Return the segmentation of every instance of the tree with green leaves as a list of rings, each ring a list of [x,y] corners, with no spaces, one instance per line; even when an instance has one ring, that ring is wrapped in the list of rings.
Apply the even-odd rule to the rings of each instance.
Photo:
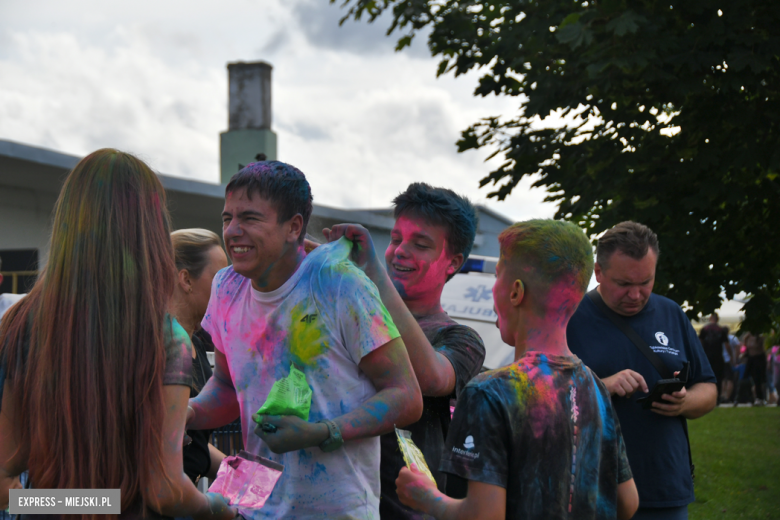
[[[479,183],[496,187],[489,195],[503,200],[526,175],[547,192],[546,200],[557,204],[556,217],[577,222],[594,237],[619,222],[629,219],[647,224],[660,236],[661,250],[655,291],[689,305],[689,316],[709,313],[720,306],[722,292],[730,299],[741,292],[749,294],[744,327],[764,332],[780,314],[780,61],[780,2],[764,0],[687,0],[680,2],[604,0],[574,2],[559,0],[343,0],[347,18],[374,20],[385,11],[391,11],[393,21],[387,33],[399,30],[398,51],[409,45],[419,31],[426,29],[431,55],[441,58],[438,73],[459,75],[476,68],[482,72],[475,95],[517,96],[519,113],[486,117],[465,130],[457,144],[459,151],[484,148],[504,160]]]

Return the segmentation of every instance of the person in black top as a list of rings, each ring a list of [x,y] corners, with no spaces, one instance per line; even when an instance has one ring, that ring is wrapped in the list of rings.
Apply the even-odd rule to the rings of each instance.
[[[228,265],[226,255],[221,246],[218,235],[205,229],[184,229],[176,231],[171,234],[175,255],[176,268],[178,272],[177,282],[171,304],[171,312],[191,337],[192,343],[192,381],[190,398],[197,396],[212,375],[212,370],[207,357],[207,351],[214,351],[210,335],[199,326],[207,308],[213,279],[217,272]],[[191,441],[183,450],[184,473],[196,484],[203,475],[214,480],[220,464],[225,455],[208,442],[210,430],[186,430]]]
[[[721,327],[719,324],[719,317],[717,313],[712,313],[709,319],[709,323],[703,327],[699,333],[699,338],[707,358],[717,379],[717,386],[718,394],[720,397],[722,388],[726,365],[723,353],[725,348],[731,349],[728,337],[728,328]]]
[[[391,233],[391,242],[385,252],[384,263],[375,250],[368,230],[358,225],[340,225],[325,231],[331,242],[345,235],[357,244],[355,250],[360,252],[357,263],[375,284],[404,341],[423,395],[423,414],[419,421],[407,427],[415,443],[421,450],[440,490],[456,496],[465,494],[465,480],[438,470],[451,418],[450,400],[457,397],[472,377],[478,374],[485,357],[485,347],[480,337],[474,330],[451,319],[441,306],[441,296],[445,283],[458,272],[469,255],[475,238],[477,219],[475,208],[467,199],[447,189],[432,187],[423,183],[414,183],[394,199],[396,220]],[[404,463],[395,433],[382,435],[380,474],[381,487],[380,516],[382,520],[423,518],[423,514],[401,503],[396,492],[395,480]]]

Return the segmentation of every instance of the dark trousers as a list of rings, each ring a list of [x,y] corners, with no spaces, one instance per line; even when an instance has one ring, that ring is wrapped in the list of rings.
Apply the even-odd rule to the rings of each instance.
[[[752,378],[755,386],[756,394],[757,399],[766,400],[765,392],[766,374],[767,363],[765,355],[763,354],[748,357],[746,369],[746,376]]]
[[[717,387],[718,397],[720,397],[722,389],[722,385],[725,368],[725,362],[722,355],[722,352],[718,352],[716,353],[707,353],[707,357],[712,368],[716,376],[717,382]]]

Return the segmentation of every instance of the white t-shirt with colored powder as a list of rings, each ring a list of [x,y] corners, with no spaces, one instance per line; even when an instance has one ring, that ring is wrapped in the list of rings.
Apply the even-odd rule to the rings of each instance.
[[[324,453],[317,447],[276,455],[254,432],[255,424],[251,417],[265,401],[274,382],[289,374],[291,363],[304,372],[313,393],[309,422],[335,418],[355,409],[377,392],[370,380],[357,366],[362,358],[399,335],[373,283],[348,259],[351,243],[343,238],[337,242],[321,246],[308,255],[290,279],[277,290],[263,293],[252,288],[250,280],[234,272],[232,266],[220,271],[214,279],[210,302],[202,324],[213,340],[215,347],[225,355],[240,407],[244,444],[248,451],[284,465],[284,472],[262,510],[241,510],[244,516],[255,518],[337,518],[378,519],[380,446],[378,437],[347,442],[334,452]]]

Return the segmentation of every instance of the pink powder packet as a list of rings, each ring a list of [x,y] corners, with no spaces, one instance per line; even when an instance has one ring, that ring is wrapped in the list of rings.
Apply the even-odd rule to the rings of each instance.
[[[208,490],[221,494],[231,506],[235,506],[245,509],[261,509],[272,492],[284,468],[283,465],[241,450],[237,456],[228,456],[221,462],[216,478]]]

